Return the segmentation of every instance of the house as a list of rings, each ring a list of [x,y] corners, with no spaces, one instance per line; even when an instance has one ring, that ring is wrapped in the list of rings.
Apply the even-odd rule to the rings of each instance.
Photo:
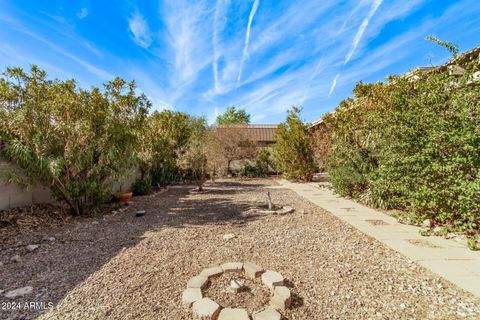
[[[268,147],[273,145],[276,141],[276,133],[278,126],[277,124],[250,124],[246,125],[233,125],[221,126],[216,129],[219,130],[228,130],[246,138],[247,139],[253,141],[256,147]]]

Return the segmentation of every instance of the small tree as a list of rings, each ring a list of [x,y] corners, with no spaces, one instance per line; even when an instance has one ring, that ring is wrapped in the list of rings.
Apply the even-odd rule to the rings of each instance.
[[[243,124],[249,124],[250,122],[250,114],[249,114],[243,109],[239,109],[237,110],[235,106],[229,106],[224,113],[218,116],[215,122],[219,125]]]
[[[19,68],[8,68],[0,80],[0,139],[4,144],[0,151],[10,160],[16,163],[23,169],[29,184],[40,182],[50,186],[55,197],[66,202],[75,214],[81,214],[95,207],[104,200],[114,179],[119,177],[132,167],[137,150],[138,132],[145,120],[150,104],[144,95],[136,95],[134,82],[128,83],[119,78],[105,84],[103,91],[97,88],[86,90],[78,88],[75,81],[47,80],[45,72],[33,65],[29,75]]]
[[[244,125],[225,125],[214,128],[213,137],[211,140],[210,151],[210,157],[214,159],[222,161],[224,163],[224,167],[227,174],[231,173],[231,165],[232,161],[236,160],[249,159],[254,157],[256,152],[255,144],[246,131]]]
[[[192,133],[188,142],[181,150],[177,162],[178,166],[181,168],[184,178],[194,181],[197,185],[200,192],[203,190],[203,185],[206,180],[207,174],[207,143],[208,135],[205,118],[199,118],[197,119],[192,119]]]
[[[300,118],[300,114],[301,110],[294,106],[289,112],[285,123],[279,125],[276,136],[276,142],[274,146],[274,157],[277,167],[284,175],[288,179],[297,179],[305,181],[311,181],[313,175],[316,171],[316,168],[309,136],[307,131],[307,127]]]

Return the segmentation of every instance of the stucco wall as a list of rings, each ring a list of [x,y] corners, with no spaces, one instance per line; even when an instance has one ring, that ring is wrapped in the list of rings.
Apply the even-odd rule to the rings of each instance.
[[[9,163],[4,158],[0,157],[0,210],[29,205],[36,203],[53,203],[55,202],[51,195],[49,188],[39,185],[26,189],[14,184],[4,184],[9,175],[9,172],[13,171],[21,175],[21,169]]]
[[[21,174],[21,169],[5,160],[4,158],[0,157],[0,210],[24,206],[41,203],[56,203],[52,196],[49,188],[44,186],[38,185],[28,189],[23,188],[15,184],[6,184],[5,182],[9,175],[9,172],[14,171],[18,174]],[[113,192],[122,191],[129,191],[133,182],[140,176],[139,170],[135,168],[127,172],[126,173],[124,178],[118,181],[113,183],[112,190]]]

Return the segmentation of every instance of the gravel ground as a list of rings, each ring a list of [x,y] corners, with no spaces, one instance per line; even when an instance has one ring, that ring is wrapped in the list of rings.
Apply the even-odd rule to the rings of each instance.
[[[33,292],[25,297],[12,300],[0,296],[1,307],[8,302],[52,302],[58,307],[52,310],[0,310],[0,319],[35,318],[41,313],[40,319],[191,319],[181,306],[180,298],[188,280],[206,267],[233,261],[250,261],[284,275],[292,292],[293,302],[292,308],[284,313],[284,319],[435,319],[478,318],[480,301],[472,296],[396,253],[286,189],[269,188],[274,203],[293,206],[297,212],[283,216],[261,213],[253,208],[265,201],[266,187],[275,185],[274,180],[251,180],[242,182],[228,180],[206,185],[206,192],[198,193],[187,187],[176,187],[157,195],[139,198],[124,212],[97,218],[80,218],[38,233],[19,236],[16,241],[23,244],[40,243],[40,248],[28,253],[24,247],[7,248],[3,245],[0,270],[0,290],[6,291],[25,286],[33,286]],[[18,263],[8,261],[13,254],[20,254],[23,260]],[[147,212],[144,217],[134,218],[135,211],[143,209]],[[237,237],[228,241],[223,239],[225,233],[234,233]],[[210,290],[212,295],[217,295],[214,284]],[[250,305],[262,303],[257,301],[245,301]],[[51,236],[55,241],[41,240]]]

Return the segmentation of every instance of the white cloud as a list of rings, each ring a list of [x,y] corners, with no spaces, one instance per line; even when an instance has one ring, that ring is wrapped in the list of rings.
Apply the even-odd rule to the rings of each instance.
[[[248,50],[250,38],[251,26],[255,15],[259,5],[259,0],[255,0],[249,15],[249,18],[246,31],[245,40],[242,58],[240,64],[237,80],[237,87],[239,84],[241,79],[243,68],[243,66],[248,57]]]
[[[129,26],[129,30],[136,44],[144,48],[148,48],[152,42],[152,36],[146,21],[142,15],[137,11],[128,19]]]
[[[83,19],[87,17],[89,13],[88,8],[84,8],[86,7],[82,8],[81,8],[79,12],[78,11],[77,16],[79,19]]]
[[[218,71],[218,60],[220,55],[219,48],[220,45],[219,42],[220,41],[219,34],[223,29],[227,21],[226,14],[227,9],[230,4],[230,0],[217,0],[215,8],[214,19],[213,35],[212,39],[213,55],[213,62],[212,64],[214,80],[214,90],[215,94],[222,92],[221,87],[219,82]]]
[[[339,79],[340,74],[338,73],[335,77],[332,83],[331,87],[329,91],[328,97],[330,98],[334,91],[337,83],[338,77]]]
[[[380,5],[382,4],[383,0],[374,0],[372,4],[371,8],[367,16],[363,21],[358,30],[352,42],[350,50],[346,56],[344,64],[346,64],[350,61],[354,54],[368,25],[370,20],[376,12]]]

